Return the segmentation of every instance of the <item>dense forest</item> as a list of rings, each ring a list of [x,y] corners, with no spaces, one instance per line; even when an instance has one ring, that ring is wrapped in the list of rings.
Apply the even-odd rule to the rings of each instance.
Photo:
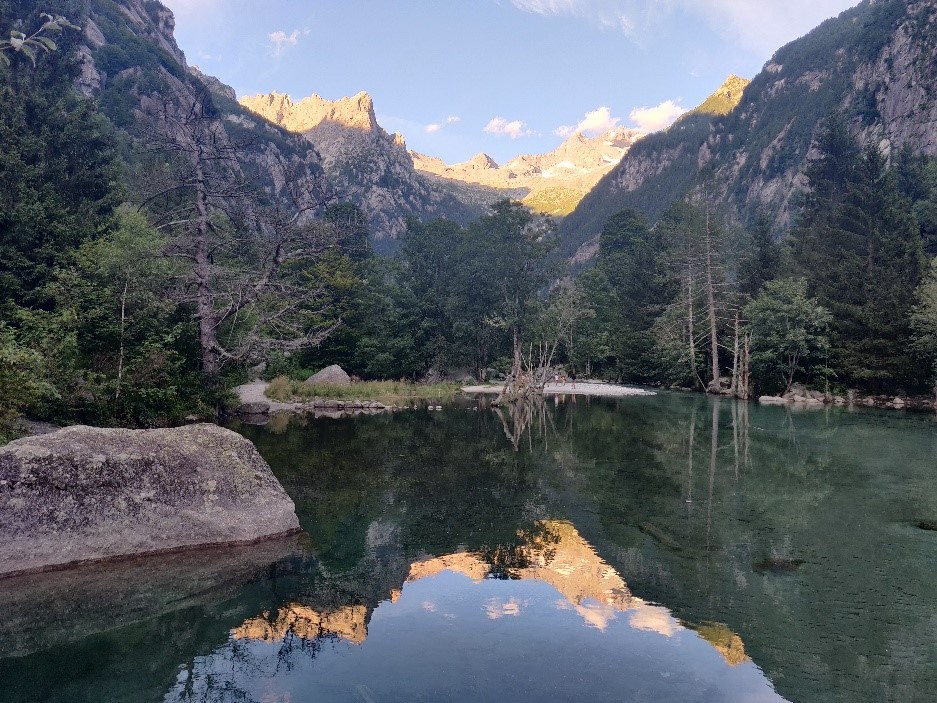
[[[305,161],[284,157],[297,146],[279,132],[268,135],[279,147],[280,190],[264,187],[243,151],[253,138],[223,120],[224,99],[135,36],[101,50],[119,76],[144,75],[132,88],[123,77],[94,99],[73,89],[81,69],[76,53],[89,3],[64,3],[70,18],[42,15],[23,2],[0,1],[0,104],[0,436],[9,438],[20,415],[60,422],[146,426],[175,424],[187,416],[211,417],[223,406],[226,390],[252,373],[302,377],[332,362],[361,378],[492,379],[525,368],[636,383],[685,387],[743,397],[786,391],[799,382],[825,393],[930,393],[937,375],[937,162],[907,150],[884,153],[860,144],[853,114],[829,114],[813,143],[814,152],[789,230],[779,236],[765,216],[743,224],[731,215],[714,172],[689,173],[687,195],[645,210],[625,209],[605,218],[593,267],[570,270],[554,223],[506,200],[469,225],[412,218],[392,257],[373,252],[364,215],[329,189],[311,154]],[[142,62],[150,73],[125,73]]]

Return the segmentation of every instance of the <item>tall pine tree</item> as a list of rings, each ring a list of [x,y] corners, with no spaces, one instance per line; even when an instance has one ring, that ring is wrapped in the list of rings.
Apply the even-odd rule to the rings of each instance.
[[[923,268],[923,251],[919,230],[910,212],[910,203],[902,197],[881,153],[873,146],[862,151],[841,120],[829,119],[816,142],[820,154],[807,172],[810,188],[801,217],[792,234],[792,248],[796,273],[807,278],[811,295],[832,312],[832,365],[841,382],[871,390],[892,390],[897,386],[911,388],[919,385],[920,375],[909,353],[910,339],[909,316]]]

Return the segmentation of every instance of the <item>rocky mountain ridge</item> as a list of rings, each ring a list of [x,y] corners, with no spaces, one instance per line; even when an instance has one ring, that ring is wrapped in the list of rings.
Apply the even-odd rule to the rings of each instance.
[[[559,147],[549,153],[518,156],[499,166],[488,154],[480,153],[468,161],[449,165],[437,158],[411,152],[416,169],[434,176],[449,184],[450,188],[458,188],[459,183],[476,185],[494,189],[510,197],[518,197],[533,209],[550,215],[561,216],[568,214],[588,191],[617,164],[633,143],[644,134],[639,129],[620,127],[592,137],[577,131],[567,138]]]
[[[423,218],[445,217],[463,223],[481,213],[481,208],[466,203],[415,171],[413,161],[402,135],[387,133],[377,122],[371,97],[365,92],[333,101],[313,95],[294,103],[288,95],[275,93],[240,98],[240,104],[254,115],[294,134],[302,135],[323,156],[323,166],[337,192],[361,208],[370,221],[375,240],[392,240],[405,229],[408,215]]]

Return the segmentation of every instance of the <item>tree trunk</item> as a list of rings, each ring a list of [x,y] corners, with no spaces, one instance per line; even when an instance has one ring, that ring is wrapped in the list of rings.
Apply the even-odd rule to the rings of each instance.
[[[710,330],[711,354],[711,371],[712,379],[710,383],[710,391],[714,393],[720,393],[720,373],[717,332],[717,324],[713,275],[712,248],[712,237],[710,215],[707,209],[706,218],[706,231],[704,241],[705,245],[706,289],[708,313]]]
[[[119,401],[120,397],[124,362],[125,346],[126,310],[126,302],[128,293],[130,276],[128,271],[124,284],[121,299],[120,334],[117,375],[115,391],[115,403]]]
[[[689,361],[692,374],[695,382],[699,382],[699,376],[696,364],[695,335],[694,317],[692,265],[688,265],[687,272],[687,313],[688,345]]]
[[[734,335],[733,358],[731,382],[731,394],[737,398],[739,395],[739,365],[740,343],[739,336],[739,319],[740,313],[736,309],[734,320]]]
[[[216,333],[216,323],[211,292],[211,260],[209,248],[210,242],[210,219],[203,167],[200,159],[196,158],[194,163],[195,169],[195,187],[196,205],[198,216],[197,220],[195,262],[194,270],[196,290],[195,302],[198,322],[202,372],[206,377],[215,378],[220,371],[221,364]]]

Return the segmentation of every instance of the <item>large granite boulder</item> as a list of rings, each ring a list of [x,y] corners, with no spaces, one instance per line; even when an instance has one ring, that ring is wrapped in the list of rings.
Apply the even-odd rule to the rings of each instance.
[[[172,429],[135,430],[70,427],[48,435],[20,439],[0,448],[0,575],[39,570],[80,562],[209,545],[246,543],[299,530],[293,503],[250,441],[233,432],[207,423]]]
[[[351,379],[347,373],[338,365],[331,365],[321,370],[307,379],[307,384],[319,385],[326,384],[340,386],[347,386],[351,385]]]

